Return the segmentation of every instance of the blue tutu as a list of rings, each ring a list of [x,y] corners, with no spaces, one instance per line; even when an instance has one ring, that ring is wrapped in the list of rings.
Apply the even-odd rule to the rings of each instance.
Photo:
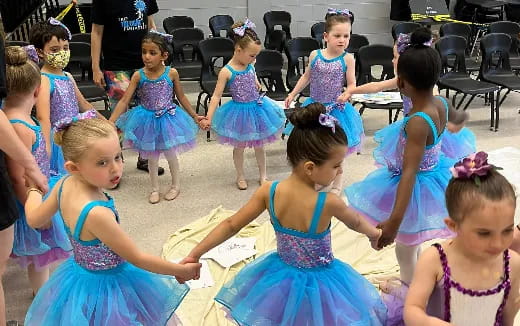
[[[63,154],[62,148],[54,142],[53,137],[53,133],[51,133],[51,147],[50,168],[50,172],[51,176],[62,176],[68,174],[67,170],[65,168],[65,160]]]
[[[441,150],[445,156],[453,159],[460,160],[476,152],[476,138],[474,133],[468,128],[464,127],[458,133],[453,133],[448,130],[446,130],[442,143]]]
[[[259,99],[260,105],[258,101],[244,102],[229,101],[218,108],[215,113],[212,122],[212,129],[216,132],[218,141],[223,144],[228,144],[237,147],[260,147],[268,143],[274,142],[282,131],[285,121],[285,114],[282,108],[275,102],[269,98],[264,96]]]

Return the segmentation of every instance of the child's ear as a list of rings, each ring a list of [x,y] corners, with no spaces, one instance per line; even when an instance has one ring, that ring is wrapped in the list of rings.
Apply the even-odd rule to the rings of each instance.
[[[65,169],[71,174],[75,174],[79,173],[79,166],[75,163],[71,161],[66,161],[64,167],[65,165]]]
[[[35,89],[33,94],[35,98],[37,98],[39,94],[40,90],[40,85],[38,85]]]
[[[443,220],[448,228],[449,229],[454,232],[457,233],[458,227],[458,223],[453,220],[452,218],[448,217]]]
[[[310,177],[312,174],[315,167],[316,166],[314,162],[310,161],[306,161],[303,166],[304,170],[306,175]]]
[[[39,57],[39,58],[43,59],[44,58],[44,54],[42,49],[40,49],[36,48],[36,51]]]

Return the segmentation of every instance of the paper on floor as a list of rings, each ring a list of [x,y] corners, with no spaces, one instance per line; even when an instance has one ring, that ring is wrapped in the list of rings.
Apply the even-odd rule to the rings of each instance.
[[[256,238],[241,238],[233,237],[216,247],[209,251],[200,258],[205,259],[212,259],[225,268],[230,267],[237,263],[242,261],[255,255],[257,252],[254,248],[255,246]]]

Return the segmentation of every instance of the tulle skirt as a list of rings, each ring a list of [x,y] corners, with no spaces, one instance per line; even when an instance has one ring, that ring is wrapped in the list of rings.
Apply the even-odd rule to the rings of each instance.
[[[51,134],[51,147],[50,168],[50,172],[51,176],[62,176],[67,174],[68,173],[64,166],[65,165],[65,161],[61,147],[54,142],[53,138],[53,134]]]
[[[116,122],[117,127],[122,131],[124,147],[133,149],[139,152],[143,158],[156,157],[163,152],[170,152],[181,153],[191,149],[195,146],[196,138],[198,127],[191,117],[181,108],[177,107],[174,114],[165,113],[159,117],[156,117],[155,111],[147,110],[142,106],[138,106],[124,113]]]
[[[255,101],[244,103],[240,102],[236,102],[232,100],[224,104],[217,109],[214,115],[212,123],[212,129],[217,133],[217,139],[220,143],[242,148],[249,147],[260,147],[268,143],[276,141],[283,128],[285,121],[285,113],[281,107],[268,97],[263,97],[261,104]]]
[[[20,218],[18,218],[14,225],[14,239],[12,252],[12,256],[22,267],[26,267],[31,264],[38,270],[54,262],[68,258],[72,253],[72,247],[69,240],[60,214],[56,213],[52,219],[52,226],[48,229],[35,229],[30,227],[27,223],[23,205],[19,202],[17,203]],[[52,188],[60,178],[52,177],[49,181],[49,187]]]
[[[147,326],[164,325],[168,322],[188,291],[187,285],[177,283],[174,277],[151,273],[138,268],[128,263],[124,263],[112,269],[104,271],[90,271],[78,265],[71,257],[61,265],[39,291],[28,310],[24,324],[28,326],[37,325],[113,326],[134,325]]]
[[[348,265],[336,259],[327,266],[307,269],[300,269],[284,263],[275,251],[264,255],[247,265],[237,274],[233,280],[224,285],[217,295],[215,300],[224,305],[229,310],[232,317],[241,325],[327,326],[342,325],[385,325],[386,315],[386,308],[374,286]]]

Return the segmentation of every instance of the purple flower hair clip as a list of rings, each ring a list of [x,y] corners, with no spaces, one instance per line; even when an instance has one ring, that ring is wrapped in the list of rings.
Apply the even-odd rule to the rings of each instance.
[[[29,58],[30,59],[37,64],[39,63],[39,58],[36,50],[34,46],[35,45],[26,45],[28,46],[23,46],[22,48],[26,53]]]
[[[77,116],[71,118],[65,119],[64,119],[56,126],[56,130],[57,132],[66,130],[69,127],[74,123],[80,120],[97,118],[97,114],[96,110],[92,109],[78,114]]]
[[[163,33],[153,29],[148,32],[155,34],[156,34],[162,37],[169,43],[171,43],[173,40],[173,36],[169,34]]]
[[[337,119],[331,115],[329,114],[325,114],[321,113],[319,117],[319,123],[323,126],[331,128],[333,133],[335,133],[336,124],[338,124],[339,123]]]
[[[399,54],[401,54],[412,45],[411,43],[411,39],[410,34],[404,34],[400,33],[397,39],[397,50]],[[433,39],[430,39],[430,40],[424,43],[422,44],[427,47],[431,47]]]
[[[69,42],[72,38],[71,32],[70,31],[67,27],[67,26],[62,23],[62,22],[57,19],[53,17],[51,17],[48,19],[48,23],[52,25],[64,27],[63,28],[66,30],[68,37]]]
[[[327,15],[341,15],[346,16],[350,18],[352,18],[352,13],[347,9],[340,9],[342,10],[332,8],[328,8]]]
[[[246,28],[247,29],[252,29],[256,28],[256,26],[252,21],[247,18],[246,18],[243,24],[240,26],[233,28],[233,32],[238,35],[242,37],[245,35]]]
[[[474,179],[475,183],[480,187],[480,177],[488,175],[490,171],[502,170],[502,168],[493,165],[488,163],[488,154],[482,151],[471,155],[456,163],[450,170],[454,178],[459,179]]]

